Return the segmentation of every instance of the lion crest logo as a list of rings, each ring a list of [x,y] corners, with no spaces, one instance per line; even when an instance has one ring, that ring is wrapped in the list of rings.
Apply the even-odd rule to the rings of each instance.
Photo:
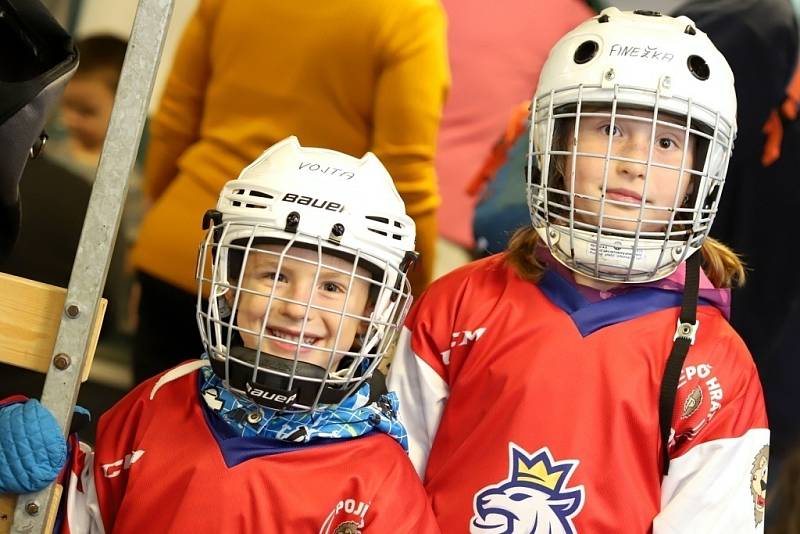
[[[766,501],[766,493],[768,472],[769,450],[769,444],[762,447],[756,455],[752,464],[750,490],[754,505],[754,513],[755,525],[757,526],[764,520],[764,516]]]
[[[339,524],[334,531],[334,534],[361,534],[361,530],[359,528],[359,523],[352,521],[346,521],[346,522]]]
[[[499,483],[487,486],[475,494],[473,505],[474,513],[470,523],[470,533],[475,534],[576,534],[573,519],[582,509],[584,502],[584,486],[568,487],[568,481],[579,465],[579,460],[565,460],[556,462],[546,446],[531,454],[516,444],[509,442],[509,473],[507,478]]]

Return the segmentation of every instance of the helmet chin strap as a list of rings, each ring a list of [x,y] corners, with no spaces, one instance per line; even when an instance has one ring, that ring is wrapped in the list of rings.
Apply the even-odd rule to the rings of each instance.
[[[320,385],[326,377],[326,369],[310,363],[281,358],[262,351],[258,360],[258,365],[254,381],[252,372],[256,367],[257,351],[238,345],[230,347],[229,354],[234,358],[228,358],[228,371],[226,375],[226,362],[213,356],[209,357],[212,369],[219,376],[227,379],[228,387],[242,392],[255,403],[267,408],[277,410],[285,410],[297,405],[312,407],[317,402],[323,404],[339,404],[351,390],[351,386],[343,389],[326,384],[320,394]],[[274,372],[295,376],[290,389],[290,376],[282,376]]]

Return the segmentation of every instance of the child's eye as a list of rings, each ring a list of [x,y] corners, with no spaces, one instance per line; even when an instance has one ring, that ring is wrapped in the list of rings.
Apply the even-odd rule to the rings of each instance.
[[[606,135],[610,135],[612,132],[611,126],[610,124],[606,124],[601,127],[602,128],[602,132]],[[614,125],[613,130],[613,135],[619,135],[621,132],[618,126]]]
[[[288,280],[284,274],[279,274],[273,271],[263,273],[262,278],[269,280],[274,282],[275,281],[283,283],[287,282]]]
[[[322,282],[321,288],[326,292],[343,293],[345,292],[345,288],[341,285],[334,282]]]
[[[675,148],[678,146],[676,141],[674,139],[667,137],[663,137],[658,139],[658,144],[661,149],[665,149]]]

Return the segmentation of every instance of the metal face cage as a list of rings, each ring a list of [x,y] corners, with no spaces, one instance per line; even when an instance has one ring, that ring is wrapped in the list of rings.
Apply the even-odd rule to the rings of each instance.
[[[659,91],[617,85],[610,89],[599,86],[580,85],[551,92],[538,98],[532,107],[528,173],[528,200],[533,224],[556,258],[570,269],[595,279],[613,282],[644,282],[662,278],[672,273],[682,261],[701,247],[716,214],[732,147],[734,128],[717,113],[681,97],[663,97]]]
[[[303,233],[286,232],[280,228],[245,222],[224,222],[211,228],[200,248],[197,273],[198,286],[197,319],[203,342],[214,370],[230,389],[264,406],[284,411],[310,411],[321,405],[336,405],[357,390],[372,374],[393,345],[410,303],[410,287],[403,264],[399,267],[366,252]]]

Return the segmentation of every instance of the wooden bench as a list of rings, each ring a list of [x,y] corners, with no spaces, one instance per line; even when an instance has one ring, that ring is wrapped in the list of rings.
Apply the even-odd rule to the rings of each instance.
[[[66,289],[5,274],[0,272],[0,362],[47,374],[54,357],[54,348],[61,318],[65,305]],[[88,378],[107,304],[106,299],[101,299],[89,341],[80,380],[84,383]],[[10,530],[17,498],[13,494],[0,494],[0,534],[7,534]],[[60,485],[52,502],[51,509],[47,511],[46,532],[52,531],[61,491]]]

